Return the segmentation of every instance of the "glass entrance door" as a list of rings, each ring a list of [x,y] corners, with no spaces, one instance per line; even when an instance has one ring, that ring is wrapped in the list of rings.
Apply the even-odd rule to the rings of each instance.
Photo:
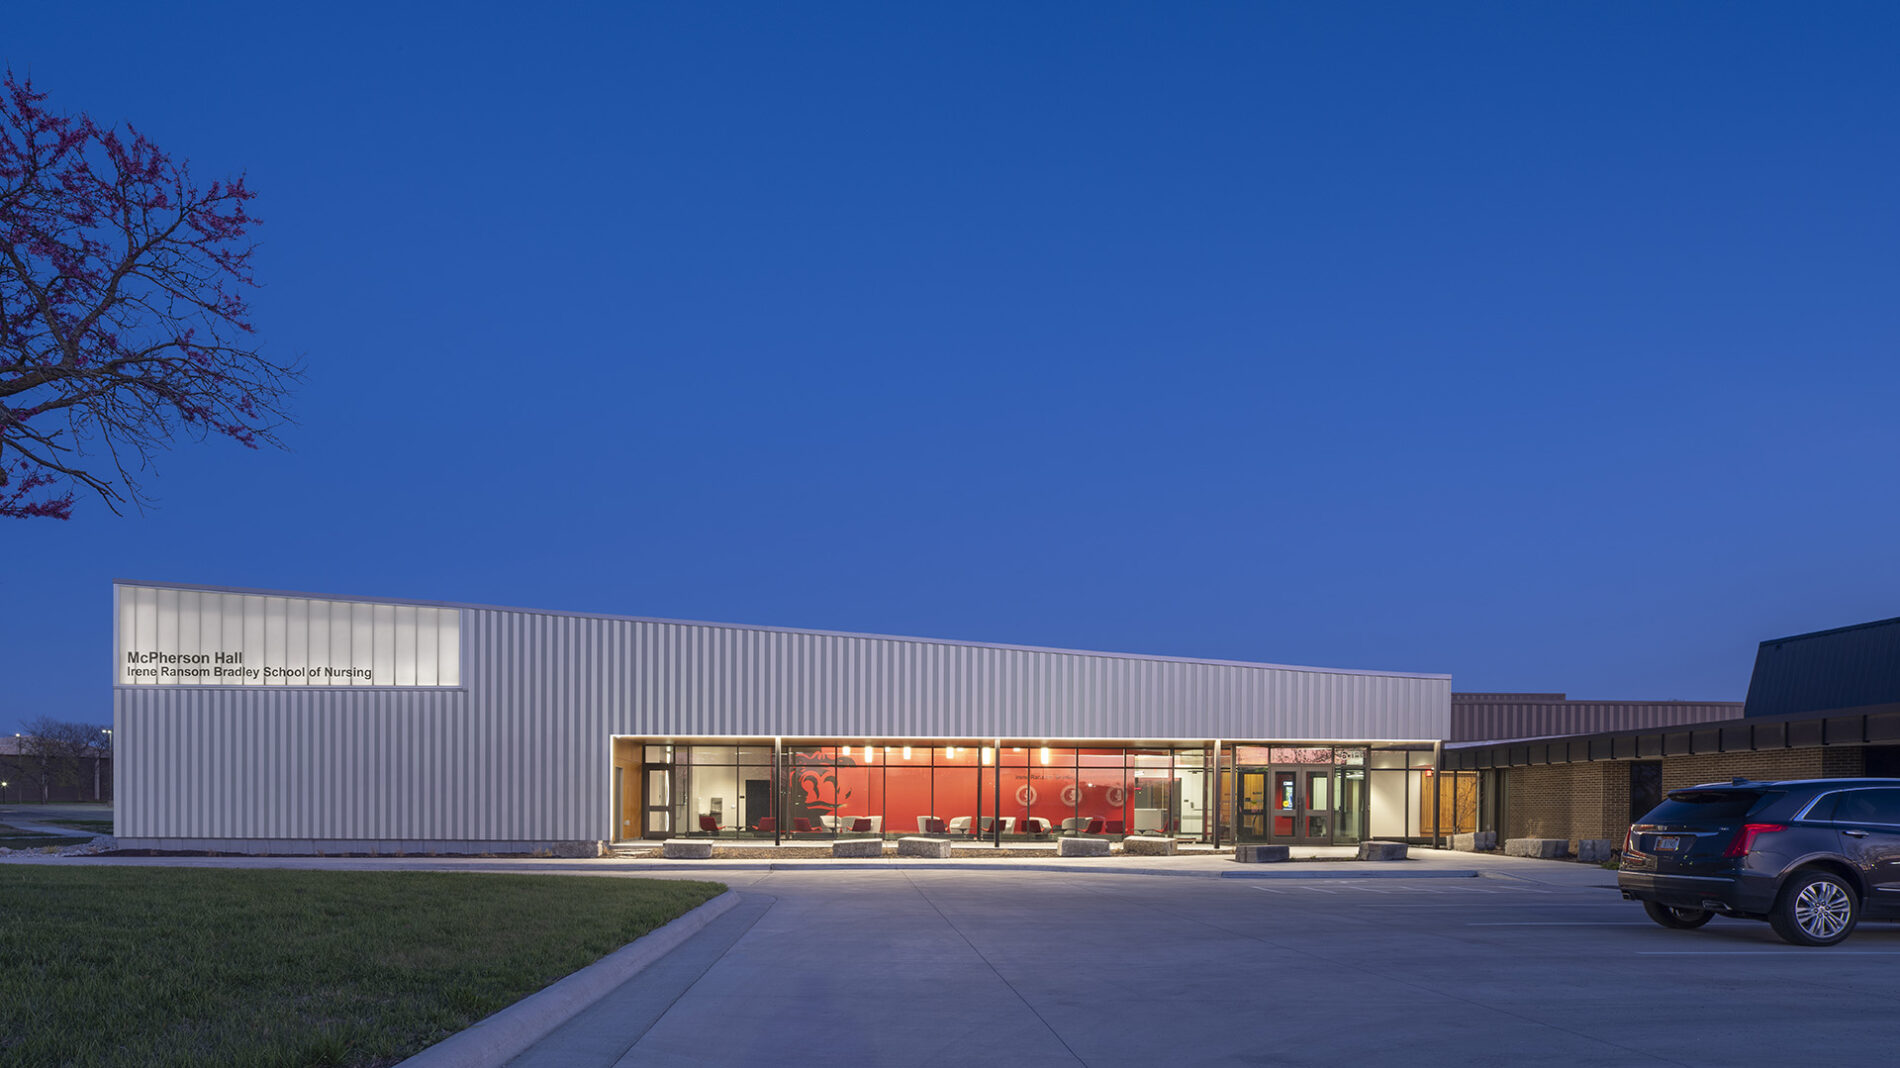
[[[1245,842],[1264,842],[1268,840],[1267,827],[1267,770],[1255,768],[1241,768],[1240,773],[1240,791],[1237,830],[1238,840]]]
[[[1270,768],[1271,792],[1268,800],[1270,808],[1271,841],[1307,845],[1331,844],[1332,838],[1332,783],[1330,767],[1295,766]]]
[[[672,789],[672,770],[669,764],[649,764],[643,768],[645,784],[645,793],[643,804],[645,825],[643,831],[645,837],[665,837],[673,834]]]

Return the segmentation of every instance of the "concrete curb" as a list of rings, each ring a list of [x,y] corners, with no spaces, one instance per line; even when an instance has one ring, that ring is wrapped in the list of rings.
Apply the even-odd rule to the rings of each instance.
[[[738,904],[739,894],[730,890],[612,953],[400,1062],[401,1068],[499,1068],[647,967]]]
[[[1283,879],[1287,880],[1368,879],[1425,879],[1448,878],[1477,878],[1480,874],[1476,869],[1433,869],[1414,871],[1380,868],[1371,870],[1332,872],[1296,871],[1263,871],[1249,870],[1217,873],[1223,879]]]

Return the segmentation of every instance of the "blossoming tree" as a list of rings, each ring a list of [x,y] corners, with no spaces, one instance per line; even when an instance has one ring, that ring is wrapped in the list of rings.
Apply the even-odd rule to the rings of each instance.
[[[47,109],[43,93],[8,72],[0,83],[0,517],[70,518],[77,495],[94,494],[114,511],[148,502],[135,476],[149,469],[154,454],[183,435],[199,440],[218,434],[250,447],[277,443],[287,392],[300,370],[265,357],[255,345],[245,294],[252,285],[250,193],[242,178],[198,184],[183,161],[175,160],[129,126],[119,130]]]

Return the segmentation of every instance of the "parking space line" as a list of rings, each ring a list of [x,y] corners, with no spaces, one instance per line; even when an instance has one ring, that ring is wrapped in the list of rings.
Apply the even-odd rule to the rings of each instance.
[[[1492,922],[1468,922],[1465,926],[1482,927],[1542,927],[1589,926],[1624,926],[1647,927],[1649,923],[1641,921],[1496,921]]]
[[[1900,950],[1832,950],[1817,954],[1803,947],[1787,946],[1788,947],[1753,950],[1695,950],[1673,951],[1639,951],[1636,955],[1647,956],[1731,956],[1754,955],[1781,955],[1798,956],[1808,960],[1822,961],[1841,956],[1900,956]]]

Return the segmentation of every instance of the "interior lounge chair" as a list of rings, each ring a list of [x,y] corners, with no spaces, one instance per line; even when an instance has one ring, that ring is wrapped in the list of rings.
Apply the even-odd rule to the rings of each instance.
[[[769,816],[758,818],[754,826],[755,831],[769,833],[775,833],[777,829],[775,817]]]
[[[1095,835],[1104,833],[1105,822],[1104,818],[1094,817],[1088,819],[1081,833],[1089,835]]]
[[[1022,820],[1021,833],[1028,835],[1042,835],[1047,833],[1048,825],[1041,818],[1029,817]]]
[[[948,824],[949,833],[956,835],[966,835],[971,833],[972,817],[968,816],[960,816],[952,819]]]
[[[935,817],[919,817],[919,832],[926,834],[946,834],[945,820]]]
[[[700,831],[707,833],[717,833],[720,829],[717,819],[713,815],[703,814],[698,817],[699,827]]]
[[[1115,820],[1105,820],[1103,829],[1100,833],[1115,835],[1121,835],[1126,834],[1125,827],[1125,821],[1117,819]]]
[[[1085,817],[1070,817],[1060,821],[1061,833],[1068,835],[1086,833],[1085,828],[1090,820]]]
[[[793,817],[793,833],[821,833],[822,828],[813,827],[809,818],[803,817]]]
[[[870,833],[873,828],[873,821],[869,818],[860,817],[853,820],[852,824],[850,829],[851,833]]]

